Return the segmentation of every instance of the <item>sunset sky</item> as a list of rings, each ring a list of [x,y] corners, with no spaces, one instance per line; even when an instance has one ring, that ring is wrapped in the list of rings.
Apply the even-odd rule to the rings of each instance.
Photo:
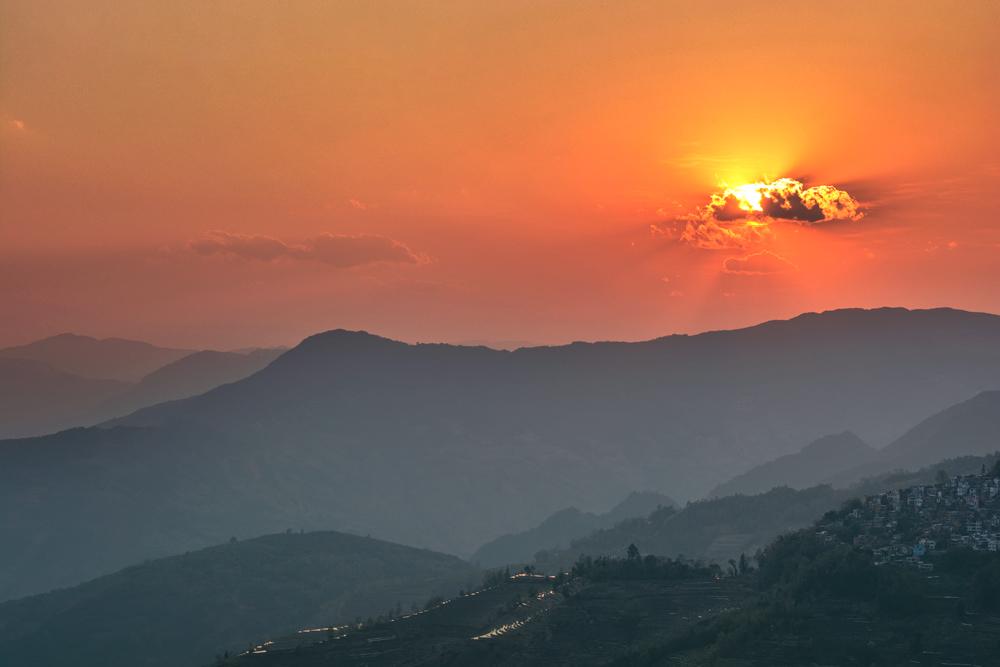
[[[159,2],[0,0],[0,346],[66,331],[219,348],[292,343],[320,330],[345,326],[412,341],[562,342],[572,340],[627,339],[739,326],[807,311],[852,306],[949,306],[1000,313],[1000,41],[1000,3],[991,0],[958,2],[365,2],[289,1]],[[858,210],[833,219],[809,209],[796,219],[754,211],[734,222],[721,205],[728,187],[788,177],[809,187],[831,186]],[[718,243],[717,227],[737,230]]]

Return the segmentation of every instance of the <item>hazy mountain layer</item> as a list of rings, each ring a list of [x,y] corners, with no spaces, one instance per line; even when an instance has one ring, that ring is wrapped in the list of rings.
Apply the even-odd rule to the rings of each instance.
[[[240,352],[224,352],[208,350],[190,354],[153,371],[127,391],[116,397],[101,408],[102,415],[96,415],[95,422],[129,414],[139,409],[156,404],[195,396],[221,385],[242,379],[261,369],[278,357],[284,350],[271,348]]]
[[[145,342],[114,338],[100,339],[68,333],[54,336],[24,345],[0,349],[0,357],[29,359],[42,362],[58,370],[89,378],[110,379],[122,382],[136,382],[146,375],[165,365],[191,354],[194,350],[166,348],[155,346]]]
[[[832,476],[830,480],[835,484],[846,485],[864,477],[895,469],[915,469],[955,455],[981,455],[1000,450],[1000,391],[987,391],[979,394],[970,399],[949,407],[925,419],[882,450],[871,461]]]
[[[671,557],[701,558],[722,563],[743,553],[751,555],[782,533],[810,525],[828,511],[836,509],[846,500],[891,489],[933,484],[941,474],[954,475],[974,474],[994,468],[1000,454],[993,453],[985,456],[967,456],[947,459],[917,470],[888,473],[868,478],[847,488],[837,489],[825,484],[802,490],[780,487],[758,495],[734,495],[693,502],[680,509],[666,508],[652,512],[649,516],[625,521],[573,541],[569,547],[540,553],[536,559],[536,565],[551,570],[568,567],[581,555],[600,556],[622,554],[630,544],[636,544],[642,552]]]
[[[750,494],[761,493],[779,486],[801,489],[814,486],[827,480],[837,473],[865,464],[876,457],[876,451],[850,431],[838,434],[826,436],[811,443],[797,453],[787,455],[760,465],[715,488],[707,497],[719,497],[737,494]]]
[[[68,428],[86,421],[107,401],[127,390],[129,385],[115,380],[87,378],[55,369],[42,362],[28,359],[0,358],[0,438],[23,437]]]
[[[464,555],[498,535],[525,530],[564,506],[606,507],[638,487],[695,498],[739,472],[791,452],[822,435],[849,429],[872,443],[887,442],[929,414],[991,387],[1000,381],[1000,317],[949,310],[880,309],[811,314],[736,331],[669,337],[642,343],[597,343],[503,351],[442,345],[408,345],[365,334],[337,331],[313,336],[254,375],[192,398],[145,409],[118,422],[141,429],[73,431],[45,438],[0,443],[0,515],[10,548],[0,554],[0,589],[10,596],[75,583],[142,559],[291,527],[348,530]]]
[[[79,337],[61,336],[24,347],[0,350],[0,439],[41,435],[79,426],[89,426],[158,403],[194,396],[220,385],[244,378],[268,364],[282,352],[277,349],[261,349],[244,353],[205,351],[187,354],[156,369],[134,384],[117,380],[101,379],[124,364],[134,370],[137,352],[150,352],[149,356],[138,360],[144,363],[173,357],[176,352],[129,341],[118,341],[109,351],[108,342]],[[86,377],[55,368],[50,362],[95,372],[97,377]],[[108,374],[84,362],[89,353],[108,362]],[[76,346],[79,357],[69,355],[67,350],[52,341],[69,341]],[[52,362],[4,355],[20,353],[52,358]],[[124,359],[112,359],[117,352],[122,352]],[[64,355],[51,354],[53,348]]]
[[[522,564],[531,562],[539,551],[556,549],[568,547],[571,541],[588,535],[600,529],[610,527],[626,519],[644,517],[659,507],[670,507],[677,504],[674,500],[665,495],[648,492],[634,492],[608,512],[601,514],[580,511],[576,508],[568,508],[555,513],[533,528],[517,533],[502,536],[484,544],[470,557],[471,561],[483,567],[493,567],[509,564]]]

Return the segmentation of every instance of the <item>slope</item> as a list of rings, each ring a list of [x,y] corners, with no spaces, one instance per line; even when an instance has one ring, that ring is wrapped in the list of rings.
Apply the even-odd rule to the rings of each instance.
[[[409,345],[362,333],[338,331],[313,336],[251,376],[195,397],[148,408],[117,421],[125,430],[102,429],[0,443],[0,509],[11,548],[1,554],[0,589],[23,594],[74,583],[73,573],[96,576],[141,559],[209,545],[228,538],[294,528],[347,530],[457,554],[468,554],[489,539],[534,525],[562,507],[606,507],[636,488],[667,492],[678,498],[700,497],[714,485],[825,434],[849,429],[871,442],[885,442],[934,411],[995,385],[1000,375],[1000,317],[950,310],[878,309],[810,314],[735,331],[669,337],[641,343],[596,343],[503,351],[442,345]],[[118,532],[106,527],[113,515]]]
[[[797,453],[787,455],[760,465],[716,487],[707,496],[711,498],[739,494],[761,493],[779,486],[786,486],[798,489],[814,486],[845,470],[858,467],[875,458],[877,452],[850,431],[826,436],[811,443]]]
[[[69,589],[0,604],[0,652],[5,664],[86,667],[168,667],[208,663],[217,652],[240,650],[270,632],[292,632],[300,628],[349,622],[401,606],[408,609],[434,595],[451,595],[480,578],[474,568],[454,557],[357,536],[331,532],[271,535],[144,563]]]
[[[122,382],[135,382],[156,369],[190,354],[193,350],[166,348],[155,346],[145,342],[114,338],[101,339],[69,333],[65,333],[23,345],[0,349],[0,357],[26,359],[43,362],[56,369],[84,377],[116,380]]]

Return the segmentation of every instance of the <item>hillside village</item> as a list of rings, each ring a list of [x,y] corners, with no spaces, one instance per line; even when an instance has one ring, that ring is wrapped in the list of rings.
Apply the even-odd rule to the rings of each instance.
[[[988,472],[984,468],[979,475],[940,476],[937,483],[887,491],[853,501],[840,511],[828,513],[817,527],[817,533],[833,539],[838,536],[856,547],[872,553],[876,565],[895,563],[911,565],[925,571],[933,571],[935,557],[950,549],[965,548],[980,551],[1000,552],[1000,464]]]

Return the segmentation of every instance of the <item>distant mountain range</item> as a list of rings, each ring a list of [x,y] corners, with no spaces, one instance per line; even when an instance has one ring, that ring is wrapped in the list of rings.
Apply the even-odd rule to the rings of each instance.
[[[0,438],[25,437],[55,432],[77,426],[89,426],[158,403],[193,396],[223,384],[246,377],[269,363],[284,350],[264,349],[241,352],[192,351],[158,347],[142,342],[119,339],[98,339],[70,334],[63,334],[26,345],[0,350]]]
[[[568,568],[582,555],[609,556],[624,553],[629,544],[635,544],[643,552],[661,556],[705,559],[724,564],[729,558],[738,558],[741,553],[752,555],[782,533],[797,530],[810,525],[828,511],[836,509],[847,500],[897,488],[934,484],[941,470],[949,476],[971,474],[992,469],[1000,458],[1000,453],[994,452],[986,455],[949,458],[919,469],[880,474],[855,483],[848,488],[834,488],[825,484],[799,490],[778,485],[763,493],[729,495],[690,503],[682,508],[661,508],[645,516],[625,520],[572,541],[568,547],[540,552],[535,559],[535,564],[550,571]]]
[[[748,496],[738,495],[690,503],[682,509],[666,508],[655,511],[648,516],[628,520],[573,541],[568,547],[538,554],[535,563],[546,571],[570,567],[581,555],[600,556],[621,554],[632,543],[642,552],[671,557],[684,556],[723,563],[744,553],[749,556],[783,532],[802,528],[854,495],[851,491],[834,489],[828,486],[817,486],[806,490],[794,490],[787,487],[779,487],[762,494]]]
[[[99,417],[100,421],[129,414],[144,407],[198,395],[206,392],[216,387],[242,379],[263,368],[279,356],[284,349],[267,348],[241,352],[224,352],[208,350],[192,353],[153,371],[123,393],[115,397],[100,408],[105,414]]]
[[[607,507],[634,489],[649,489],[682,499],[702,496],[719,483],[828,434],[850,430],[875,446],[891,441],[928,415],[1000,385],[1000,317],[952,310],[835,310],[733,331],[668,337],[641,343],[587,343],[506,351],[446,345],[409,345],[359,332],[334,331],[313,336],[252,375],[194,397],[150,407],[95,429],[73,430],[42,438],[0,442],[0,526],[10,547],[0,551],[0,598],[70,585],[139,560],[206,546],[226,539],[296,528],[345,530],[463,555],[499,535],[524,531],[564,507]],[[948,455],[958,455],[973,436],[953,439]]]
[[[748,494],[759,493],[781,486],[800,489],[823,483],[845,488],[862,479],[895,470],[914,470],[956,455],[985,455],[1000,450],[1000,391],[986,391],[926,418],[881,450],[871,448],[853,433],[847,432],[818,439],[800,451],[759,465],[712,490],[707,497],[721,497],[739,493]]]
[[[609,511],[602,514],[583,512],[576,508],[569,508],[556,512],[535,527],[518,533],[501,536],[483,545],[473,553],[469,560],[483,567],[530,563],[538,552],[568,547],[573,540],[584,537],[600,529],[611,527],[626,519],[644,517],[660,507],[673,507],[677,503],[666,495],[650,492],[634,492]]]
[[[24,345],[0,349],[0,357],[35,360],[58,370],[79,376],[98,379],[109,379],[127,383],[137,382],[153,371],[190,354],[196,350],[158,347],[145,342],[115,338],[100,339],[68,333],[47,338]]]
[[[760,465],[713,489],[707,496],[711,498],[740,494],[758,494],[780,486],[802,489],[826,482],[833,476],[846,470],[857,468],[876,458],[878,452],[848,430],[839,434],[826,436],[811,443],[797,453],[787,455]]]
[[[0,437],[17,437],[61,430],[89,422],[91,416],[109,401],[127,391],[131,385],[117,380],[87,378],[55,369],[43,362],[27,359],[0,357]]]
[[[216,654],[240,651],[272,634],[346,623],[421,606],[434,595],[454,596],[459,590],[480,584],[480,572],[458,558],[357,536],[331,532],[278,534],[213,547],[186,554],[147,562],[71,588],[0,604],[0,661],[5,665],[60,667],[163,667],[208,665]]]
[[[1000,391],[986,391],[942,411],[924,420],[879,452],[875,466],[884,470],[896,468],[913,468],[928,464],[957,453],[972,455],[986,454],[1000,449]],[[870,465],[862,467],[870,469],[874,466]]]

